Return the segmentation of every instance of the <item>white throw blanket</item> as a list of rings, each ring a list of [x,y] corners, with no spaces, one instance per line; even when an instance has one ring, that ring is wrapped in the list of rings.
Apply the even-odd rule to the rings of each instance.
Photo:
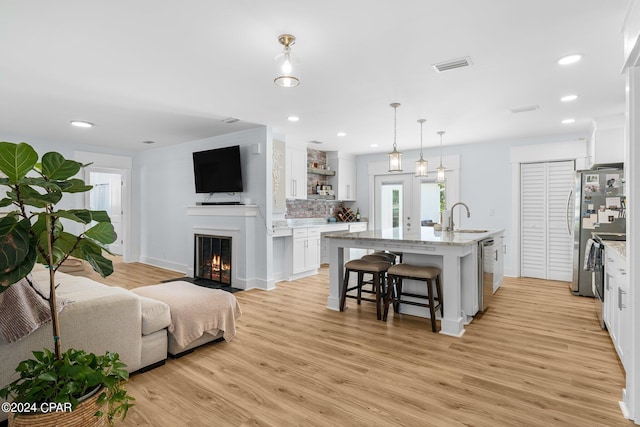
[[[6,343],[13,343],[28,335],[51,320],[51,314],[48,299],[48,292],[40,294],[35,288],[42,290],[30,275],[11,286],[0,294],[0,335]],[[60,312],[70,301],[63,298],[57,298],[57,311]]]
[[[171,323],[168,330],[180,346],[185,347],[205,333],[216,335],[220,330],[224,332],[223,336],[226,341],[232,340],[236,332],[236,321],[242,314],[240,307],[234,295],[229,292],[199,286],[183,281],[175,281],[161,284],[141,287],[131,290],[137,294],[164,302],[169,305],[171,314]]]

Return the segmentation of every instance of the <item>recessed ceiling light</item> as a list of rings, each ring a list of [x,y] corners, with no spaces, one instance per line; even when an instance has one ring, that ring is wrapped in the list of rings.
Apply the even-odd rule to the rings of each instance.
[[[342,137],[346,136],[346,133],[344,132],[338,132],[337,135],[338,137]]]
[[[562,124],[570,124],[575,122],[575,119],[571,118],[566,119],[562,120]]]
[[[299,121],[299,117],[295,116],[289,116],[288,119],[288,121],[292,122],[296,122]]]
[[[71,121],[71,125],[72,125],[76,127],[86,128],[90,128],[94,126],[94,124],[90,122],[85,121],[81,121],[73,120],[75,121]]]
[[[563,102],[570,102],[576,100],[578,97],[578,95],[572,94],[571,95],[567,95],[562,97],[560,100]]]
[[[558,60],[558,64],[563,65],[567,65],[575,63],[581,60],[582,59],[582,55],[578,54],[573,54],[561,58]]]
[[[222,120],[223,123],[230,124],[235,123],[239,121],[239,119],[233,117],[229,117]]]
[[[378,144],[371,144],[370,147],[375,148],[379,147],[378,146]]]

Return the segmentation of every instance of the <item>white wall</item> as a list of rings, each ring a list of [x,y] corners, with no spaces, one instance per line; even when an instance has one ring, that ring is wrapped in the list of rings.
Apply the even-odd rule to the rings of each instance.
[[[469,206],[471,217],[462,216],[459,228],[505,229],[505,243],[517,241],[516,236],[512,236],[514,227],[512,217],[512,172],[510,160],[510,148],[514,146],[555,143],[562,141],[575,141],[584,135],[564,135],[560,137],[532,138],[504,141],[485,142],[472,144],[443,147],[443,155],[458,155],[460,163],[460,200]],[[364,217],[370,217],[369,206],[369,198],[374,190],[369,188],[368,163],[384,161],[387,157],[386,153],[357,156],[357,203]],[[403,151],[403,162],[407,171],[414,165],[413,160],[419,159],[419,150]],[[505,258],[505,274],[513,275],[514,263],[511,244],[507,244]],[[425,157],[440,158],[439,146],[422,150]],[[436,163],[430,162],[430,173],[435,173]],[[459,200],[449,200],[451,204]]]
[[[224,226],[223,220],[211,218],[212,224],[195,223],[187,217],[186,207],[206,200],[208,195],[195,193],[192,157],[193,152],[236,145],[240,145],[244,191],[241,195],[242,202],[259,206],[259,215],[251,220],[247,231],[253,244],[251,259],[244,260],[248,265],[247,273],[254,276],[244,278],[258,287],[268,289],[273,281],[273,257],[270,231],[272,225],[267,226],[264,218],[270,218],[272,209],[271,180],[264,177],[271,177],[272,158],[271,130],[267,128],[259,128],[188,143],[146,151],[135,155],[133,176],[134,188],[134,240],[139,242],[140,261],[185,273],[192,266],[190,238],[193,234],[193,226]],[[215,195],[211,201],[230,198],[226,195]]]

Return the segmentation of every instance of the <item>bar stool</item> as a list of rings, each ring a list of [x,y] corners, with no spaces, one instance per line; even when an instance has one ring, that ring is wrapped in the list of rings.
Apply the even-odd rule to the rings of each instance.
[[[396,258],[396,256],[390,253],[384,252],[374,252],[373,254],[365,255],[359,259],[370,261],[379,261],[388,262],[392,264],[395,264]]]
[[[440,279],[441,270],[437,267],[423,266],[418,266],[402,263],[391,266],[387,272],[387,293],[385,297],[383,319],[386,322],[390,303],[392,303],[395,312],[399,313],[401,303],[425,307],[429,308],[432,331],[437,333],[435,310],[439,309],[442,317],[443,315],[442,293]],[[426,295],[403,292],[402,283],[404,279],[422,281],[426,282],[426,287],[427,291]],[[406,300],[402,298],[404,296],[428,300],[428,303],[419,302],[411,300]],[[434,287],[434,278],[435,280],[435,290]],[[437,292],[437,296],[433,295]]]
[[[376,312],[378,321],[382,318],[382,307],[386,293],[386,281],[385,274],[391,265],[389,262],[379,261],[375,260],[371,261],[360,259],[350,261],[345,264],[345,272],[342,293],[340,299],[340,311],[344,311],[346,298],[355,298],[359,306],[362,300],[376,302]],[[371,282],[373,290],[362,289],[368,283],[364,281],[364,273],[372,274],[373,278]],[[350,272],[357,272],[358,276],[356,285],[350,288],[348,287]],[[362,297],[362,292],[374,294],[376,299],[366,298]],[[346,294],[353,290],[357,290],[356,296]]]
[[[380,251],[376,251],[371,255],[380,255],[391,258],[390,262],[392,262],[392,264],[396,264],[396,260],[398,257],[401,264],[402,260],[402,256],[403,256],[402,252],[394,252]]]

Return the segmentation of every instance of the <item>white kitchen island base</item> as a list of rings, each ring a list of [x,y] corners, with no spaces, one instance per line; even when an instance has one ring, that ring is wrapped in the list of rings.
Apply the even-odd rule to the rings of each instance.
[[[345,250],[352,248],[379,250],[403,253],[403,262],[421,265],[432,265],[442,267],[442,291],[444,314],[441,320],[440,334],[460,337],[465,333],[464,324],[469,322],[477,311],[478,276],[477,249],[479,241],[498,235],[502,235],[504,230],[493,230],[482,233],[435,232],[432,228],[425,227],[418,233],[402,233],[401,229],[376,230],[354,233],[329,234],[325,237],[329,239],[330,263],[330,287],[327,308],[339,311],[339,303],[344,277]],[[422,315],[417,312],[412,312],[404,306],[400,311],[409,314]]]

